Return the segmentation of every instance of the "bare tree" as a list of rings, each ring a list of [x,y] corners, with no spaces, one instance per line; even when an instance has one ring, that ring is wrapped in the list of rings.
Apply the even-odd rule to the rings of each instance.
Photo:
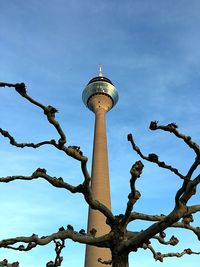
[[[169,171],[178,177],[182,182],[180,187],[175,195],[174,202],[174,208],[169,214],[165,215],[144,214],[133,211],[134,206],[141,196],[135,185],[137,179],[141,176],[144,165],[141,161],[135,162],[130,170],[130,193],[128,196],[127,206],[123,214],[115,215],[104,205],[93,198],[90,184],[91,178],[87,169],[87,158],[78,146],[66,146],[66,136],[55,117],[57,109],[51,106],[46,106],[31,98],[27,93],[26,88],[24,83],[11,84],[1,82],[0,87],[8,87],[15,88],[16,91],[29,102],[38,107],[43,111],[48,121],[56,130],[59,135],[59,140],[46,140],[39,143],[18,143],[12,135],[7,131],[0,128],[0,133],[9,140],[11,145],[21,148],[29,147],[36,148],[46,145],[54,146],[54,148],[64,152],[67,156],[71,157],[80,162],[83,176],[83,182],[77,186],[67,183],[64,178],[51,176],[45,169],[39,168],[33,172],[30,176],[17,175],[4,177],[0,178],[0,183],[8,183],[17,180],[25,180],[27,181],[42,178],[55,187],[64,189],[72,193],[81,193],[88,205],[106,216],[107,222],[111,229],[109,233],[103,236],[95,237],[96,231],[94,228],[89,234],[82,229],[78,232],[74,230],[72,226],[62,227],[54,233],[40,237],[36,234],[29,236],[23,236],[6,239],[0,241],[0,247],[21,251],[27,251],[33,249],[37,246],[46,245],[54,241],[56,255],[55,260],[47,263],[47,267],[55,267],[60,266],[63,260],[61,253],[65,245],[65,241],[68,239],[84,244],[100,247],[110,248],[112,255],[112,259],[98,259],[103,264],[115,267],[128,267],[128,256],[130,252],[135,252],[140,248],[150,250],[155,260],[162,262],[166,257],[181,257],[186,254],[200,254],[200,251],[192,251],[189,247],[180,252],[163,254],[154,250],[151,240],[155,240],[161,244],[175,246],[180,242],[174,235],[167,241],[165,231],[168,228],[179,228],[191,231],[200,241],[200,227],[193,226],[193,215],[200,211],[200,204],[189,206],[188,202],[196,193],[197,186],[200,182],[200,174],[195,176],[195,171],[200,164],[200,147],[188,136],[184,135],[178,131],[176,123],[172,123],[165,126],[160,125],[155,120],[149,124],[152,131],[159,130],[165,131],[174,135],[185,143],[194,152],[195,156],[193,162],[188,170],[185,174],[180,173],[178,169],[160,160],[158,156],[154,153],[145,156],[136,144],[131,134],[128,134],[128,139],[133,149],[141,158]],[[153,223],[144,230],[136,232],[132,232],[126,229],[129,223],[138,220],[143,220]],[[0,262],[0,266],[19,266],[18,262],[10,264],[5,259]]]

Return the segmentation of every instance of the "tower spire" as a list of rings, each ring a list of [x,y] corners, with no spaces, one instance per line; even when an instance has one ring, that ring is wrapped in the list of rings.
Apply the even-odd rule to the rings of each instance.
[[[102,64],[99,64],[99,77],[102,77],[103,76],[102,71]]]

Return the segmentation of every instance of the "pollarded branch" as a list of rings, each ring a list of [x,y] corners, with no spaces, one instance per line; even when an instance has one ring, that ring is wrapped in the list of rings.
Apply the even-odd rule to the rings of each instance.
[[[54,240],[55,246],[56,257],[54,261],[53,263],[53,261],[49,261],[46,265],[46,267],[57,267],[61,266],[62,260],[63,262],[63,257],[61,255],[62,250],[65,246],[65,240],[58,241]]]
[[[188,206],[187,211],[182,218],[182,222],[177,222],[172,224],[170,227],[175,228],[179,228],[188,230],[192,231],[197,237],[199,241],[200,239],[200,227],[195,227],[190,224],[193,220],[192,214],[193,214],[200,211],[200,205],[195,205],[190,207],[189,208]],[[158,222],[163,220],[163,219],[167,216],[163,214],[159,215],[150,215],[137,212],[132,212],[130,217],[129,222],[136,220],[141,220]]]
[[[182,206],[174,208],[171,213],[170,213],[166,216],[162,216],[162,218],[151,225],[126,241],[122,242],[118,248],[118,252],[129,251],[129,252],[134,251],[139,247],[143,246],[142,245],[161,232],[170,227],[175,223],[179,221],[187,212],[187,207],[183,205]]]
[[[60,146],[62,146],[67,142],[66,137],[60,125],[55,119],[55,115],[58,111],[57,109],[49,105],[47,106],[45,106],[39,102],[30,97],[27,93],[26,88],[24,83],[20,83],[22,84],[15,84],[15,88],[18,93],[23,97],[36,106],[40,107],[44,112],[48,120],[54,127],[57,131],[60,136],[60,138],[58,142]]]
[[[180,199],[181,202],[183,203],[187,203],[190,198],[197,193],[196,192],[197,187],[200,183],[200,176],[199,174],[196,178],[191,181],[188,182],[186,187],[185,188],[185,189]]]
[[[7,259],[2,260],[4,261],[0,261],[0,267],[19,267],[19,262],[17,262],[9,263]]]
[[[168,165],[164,162],[159,161],[159,160],[158,156],[154,153],[150,154],[147,156],[143,155],[141,151],[136,145],[131,134],[128,135],[128,139],[131,143],[133,148],[138,154],[140,157],[151,162],[155,163],[160,167],[165,168],[169,170],[174,173],[182,179],[183,179],[183,183],[182,185],[177,192],[175,196],[175,200],[176,208],[180,209],[182,205],[186,205],[188,201],[196,192],[196,188],[199,183],[200,179],[199,175],[192,181],[191,182],[191,178],[195,170],[196,170],[200,163],[200,151],[199,146],[188,137],[182,134],[177,131],[177,125],[173,123],[169,124],[166,126],[158,126],[158,124],[155,120],[154,122],[151,122],[150,127],[151,130],[155,130],[160,129],[173,133],[179,138],[183,139],[186,144],[195,151],[196,155],[197,155],[187,174],[185,176],[180,173],[177,169],[169,165]]]
[[[199,212],[200,212],[200,205],[193,205],[188,207],[188,212],[189,214],[193,214]]]
[[[135,143],[133,139],[132,134],[128,134],[128,137],[127,137],[131,144],[134,151],[143,159],[156,164],[160,167],[163,168],[167,169],[174,173],[182,179],[185,179],[185,177],[175,168],[170,165],[168,165],[163,161],[159,161],[159,160],[158,156],[154,153],[152,153],[147,156],[144,155],[139,148]]]
[[[155,239],[159,241],[159,243],[163,244],[164,245],[170,245],[174,246],[178,244],[179,242],[179,241],[174,235],[172,236],[171,237],[168,241],[165,240],[166,234],[164,232],[160,232],[159,235],[154,236],[153,239]]]
[[[6,82],[0,82],[0,87],[15,87],[18,84],[6,83]],[[21,85],[24,85],[24,83],[20,83]],[[18,83],[19,84],[19,83]]]
[[[171,227],[176,228],[180,228],[190,230],[196,235],[199,241],[200,241],[200,227],[195,227],[187,223],[181,222],[176,222],[178,223],[174,223]]]
[[[63,151],[64,152],[69,156],[74,158],[82,162],[83,161],[87,162],[87,157],[83,156],[83,154],[79,147],[77,150],[78,146],[68,146],[70,147],[65,146],[65,145],[67,141],[65,134],[61,126],[57,120],[56,121],[55,116],[58,111],[58,110],[50,105],[46,106],[37,101],[30,97],[27,93],[26,87],[24,83],[19,83],[15,84],[0,82],[0,87],[12,87],[23,97],[31,103],[36,106],[42,109],[50,124],[52,124],[56,130],[60,138],[57,142],[54,139],[49,141],[44,141],[36,144],[32,143],[17,143],[14,138],[14,137],[10,135],[6,130],[1,129],[0,132],[3,136],[9,139],[11,144],[17,147],[23,148],[26,147],[30,147],[35,148],[39,147],[43,145],[52,145],[58,149]]]
[[[4,130],[1,128],[0,127],[0,132],[2,135],[3,136],[9,139],[10,140],[10,144],[17,147],[21,148],[28,147],[37,148],[44,145],[52,145],[56,146],[56,141],[53,139],[49,141],[45,141],[41,142],[34,144],[36,143],[20,143],[16,142],[16,141],[13,136],[11,136],[9,132]]]
[[[5,137],[9,139],[11,145],[12,145],[19,148],[23,148],[27,147],[32,148],[38,148],[44,145],[51,145],[64,152],[69,156],[74,158],[77,160],[87,162],[87,157],[84,156],[83,153],[78,146],[67,146],[69,147],[63,146],[62,147],[53,139],[48,141],[44,141],[37,143],[18,143],[15,139],[9,132],[4,130],[1,127],[0,130],[0,134]]]
[[[87,203],[91,206],[91,208],[98,210],[104,214],[107,217],[109,225],[114,219],[114,216],[113,216],[111,211],[103,204],[93,198],[91,190],[89,186],[85,187],[85,182],[82,183],[77,186],[72,186],[71,184],[64,182],[63,178],[61,177],[57,178],[51,176],[47,174],[45,169],[38,168],[31,176],[20,176],[22,175],[16,176],[9,176],[0,178],[0,183],[6,183],[17,180],[24,180],[28,181],[40,178],[42,178],[49,182],[49,183],[55,187],[60,188],[66,189],[72,193],[81,193],[83,194],[85,198]]]
[[[188,220],[184,220],[187,218],[183,218],[186,216],[188,210],[187,207],[183,207],[179,211],[176,207],[168,216],[163,215],[159,216],[151,216],[147,215],[148,220],[157,221],[157,222],[149,227],[145,230],[132,237],[127,241],[121,244],[120,248],[119,246],[119,251],[127,250],[131,251],[135,251],[136,249],[144,244],[148,244],[148,243],[151,238],[155,238],[155,237],[159,232],[161,236],[161,237],[165,239],[165,233],[163,236],[163,231],[168,228],[170,227],[179,228],[183,228],[188,229],[194,232],[197,236],[200,241],[200,227],[194,227],[189,224],[194,220],[188,215]],[[174,236],[169,243],[176,245],[178,241]],[[144,215],[137,214],[136,216],[141,218],[144,219]],[[182,222],[178,222],[182,217],[183,219]],[[163,241],[160,237],[158,241]],[[197,209],[197,206],[194,210],[195,213]]]
[[[86,244],[99,247],[105,247],[109,248],[110,246],[110,241],[112,236],[111,234],[103,235],[105,236],[96,237],[90,234],[82,233],[74,231],[73,227],[69,225],[68,225],[66,229],[63,227],[60,228],[59,231],[50,235],[46,236],[39,237],[38,235],[34,234],[28,237],[24,236],[23,236],[12,238],[5,239],[0,241],[0,248],[8,248],[21,251],[31,250],[32,249],[39,245],[39,246],[43,246],[48,244],[54,240],[64,240],[69,239],[79,243]],[[29,246],[29,249],[26,248]]]
[[[199,155],[200,157],[200,147],[192,140],[190,136],[187,136],[181,133],[177,130],[178,126],[174,123],[171,123],[165,126],[161,125],[160,124],[159,126],[157,121],[152,121],[150,124],[149,128],[152,130],[156,130],[158,129],[166,131],[172,133],[176,136],[184,141],[190,148],[194,150],[198,157]]]
[[[152,215],[136,212],[132,212],[130,218],[129,217],[129,222],[136,220],[154,221],[160,221],[166,217],[164,214],[158,215]]]
[[[8,249],[22,251],[27,251],[31,250],[37,246],[37,243],[33,242],[29,242],[31,243],[28,243],[28,245],[20,244],[20,245],[16,247],[17,246],[7,245],[6,248]]]
[[[196,194],[196,190],[198,185],[199,185],[200,181],[200,175],[199,175],[195,178],[192,180],[191,181],[191,176],[199,164],[200,163],[200,159],[196,158],[195,161],[191,167],[188,173],[185,177],[185,179],[182,185],[182,186],[177,192],[175,196],[175,201],[177,206],[181,203],[185,205],[186,205],[189,200],[192,196]]]
[[[55,187],[65,189],[73,193],[79,192],[83,191],[81,189],[81,185],[76,186],[72,186],[72,185],[65,182],[64,181],[62,177],[56,178],[57,177],[53,177],[47,174],[46,170],[41,168],[39,168],[30,176],[24,176],[20,175],[16,176],[9,176],[0,178],[0,183],[7,183],[18,180],[23,180],[28,181],[40,178],[42,178],[49,182],[49,183]]]
[[[50,106],[45,106],[37,101],[30,97],[27,93],[26,87],[24,83],[20,83],[12,84],[0,82],[0,87],[4,87],[6,86],[10,87],[14,87],[17,92],[23,97],[36,106],[40,107],[44,112],[44,113],[47,117],[48,121],[55,127],[57,131],[60,136],[59,143],[61,143],[63,146],[66,142],[66,137],[62,129],[59,124],[55,119],[55,113],[59,112],[58,111],[57,109],[49,105]]]
[[[128,199],[127,206],[124,217],[122,224],[122,225],[126,226],[128,224],[129,220],[133,207],[136,202],[140,197],[140,193],[137,189],[136,191],[135,184],[136,180],[139,178],[142,172],[144,166],[142,162],[141,161],[137,161],[132,167],[130,171],[131,175],[130,183],[130,187],[131,191],[129,195],[128,194]]]
[[[183,252],[179,253],[180,252],[174,253],[169,253],[163,254],[159,252],[156,252],[151,244],[144,244],[143,247],[143,249],[148,249],[152,252],[153,256],[156,261],[159,260],[157,261],[163,262],[164,258],[169,257],[182,257],[184,255],[189,255],[193,254],[198,255],[200,254],[200,252],[195,252],[193,251],[189,248],[184,250]]]
[[[163,262],[164,258],[169,257],[181,257],[185,255],[200,255],[200,252],[196,252],[192,251],[189,247],[187,250],[186,248],[183,252],[179,253],[180,252],[174,253],[169,253],[163,254],[159,252],[156,252],[154,256],[155,260],[157,260],[161,262]]]
[[[47,174],[47,172],[45,169],[39,168],[35,171],[34,171],[32,175],[28,176],[24,176],[20,175],[16,176],[9,176],[0,178],[0,183],[7,183],[18,180],[23,180],[28,181],[40,178],[46,179],[45,180],[55,187],[60,188],[66,189],[72,193],[82,193],[86,201],[93,209],[98,210],[106,216],[109,225],[111,225],[114,220],[114,217],[111,211],[103,204],[97,200],[94,199],[92,193],[90,186],[90,183],[91,179],[86,166],[86,162],[82,162],[81,165],[84,178],[84,179],[83,183],[78,185],[79,186],[74,186],[68,183],[66,183],[62,177],[53,177]]]

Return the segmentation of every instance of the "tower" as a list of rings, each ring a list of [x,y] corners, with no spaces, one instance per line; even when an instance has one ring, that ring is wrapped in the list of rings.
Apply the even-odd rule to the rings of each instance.
[[[105,205],[111,210],[110,187],[109,180],[108,157],[107,145],[106,130],[106,113],[117,103],[118,99],[118,94],[116,89],[110,80],[102,75],[101,64],[100,66],[100,71],[98,76],[90,80],[83,92],[82,97],[84,103],[90,110],[94,112],[95,116],[94,138],[93,145],[92,173],[91,177],[92,177],[91,183],[92,191],[94,198],[101,202]],[[102,264],[98,262],[98,258],[102,258],[103,260],[107,260],[111,259],[111,254],[109,249],[103,248],[99,248],[87,245],[86,248],[85,263],[85,267],[102,267]],[[99,212],[89,208],[88,221],[88,232],[94,227],[97,231],[96,236],[104,235],[110,231],[109,226],[105,223],[106,219],[104,215]]]

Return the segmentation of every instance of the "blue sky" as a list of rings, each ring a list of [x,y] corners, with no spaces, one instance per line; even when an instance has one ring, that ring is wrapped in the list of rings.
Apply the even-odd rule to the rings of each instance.
[[[111,0],[96,1],[92,0],[49,0],[33,1],[13,0],[7,1],[1,0],[0,5],[0,81],[11,82],[25,82],[30,95],[45,105],[52,105],[59,109],[57,118],[66,132],[69,145],[79,145],[89,159],[89,168],[91,163],[94,115],[82,104],[81,94],[88,81],[98,74],[98,64],[103,63],[103,74],[112,80],[119,93],[119,101],[115,108],[107,115],[110,175],[113,213],[118,214],[124,211],[129,190],[129,169],[138,157],[132,150],[126,139],[127,133],[132,132],[136,141],[146,154],[154,152],[167,162],[176,166],[185,174],[195,155],[180,141],[166,133],[149,131],[148,127],[151,120],[157,120],[162,124],[176,122],[183,133],[191,135],[196,142],[200,143],[199,109],[200,55],[199,45],[200,41],[200,2],[196,0],[161,1],[157,0]],[[0,223],[0,238],[32,234],[33,232],[43,235],[56,231],[62,225],[73,224],[75,229],[86,228],[87,214],[87,207],[82,201],[82,197],[53,188],[43,180],[28,182],[16,182],[0,185],[1,218]],[[69,182],[77,184],[82,180],[79,163],[52,148],[44,147],[37,150],[29,149],[17,149],[10,146],[8,141],[0,137],[0,176],[19,174],[29,175],[38,167],[46,168],[49,174],[63,177]],[[9,131],[19,142],[40,141],[57,137],[56,131],[50,127],[41,111],[28,103],[11,89],[0,88],[0,127]],[[173,208],[174,202],[173,196],[180,184],[177,177],[146,162],[143,175],[136,184],[142,195],[135,208],[136,211],[151,213],[167,213]],[[0,259],[8,258],[12,261],[19,260],[22,267],[40,267],[55,257],[52,245],[46,248],[38,248],[28,253],[16,253],[12,251],[0,250]],[[175,267],[198,266],[198,256],[186,256],[180,259],[166,259],[162,264],[154,261],[149,252],[142,250],[130,256],[130,266],[144,267]],[[83,266],[84,254],[84,246],[73,243],[69,241],[63,254],[65,261],[64,266]],[[190,233],[169,230],[168,237],[173,234],[181,239],[180,245],[174,248],[156,246],[156,251],[181,251],[188,247],[199,250],[197,239]],[[130,225],[131,229],[141,229],[145,224]],[[199,190],[191,204],[200,202]],[[196,225],[200,225],[200,215],[196,219]]]

